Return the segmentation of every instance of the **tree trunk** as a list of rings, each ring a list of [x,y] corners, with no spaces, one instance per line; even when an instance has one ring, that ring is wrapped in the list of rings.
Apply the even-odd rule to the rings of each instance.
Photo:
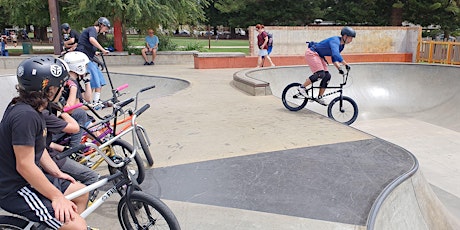
[[[397,8],[393,7],[392,9],[391,20],[391,25],[394,26],[401,26],[402,24],[402,17],[403,9],[401,8]]]

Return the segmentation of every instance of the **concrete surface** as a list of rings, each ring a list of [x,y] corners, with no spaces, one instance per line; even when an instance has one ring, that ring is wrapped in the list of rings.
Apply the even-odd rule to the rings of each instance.
[[[429,182],[450,198],[450,205],[443,204],[458,216],[459,212],[455,212],[455,206],[458,202],[458,172],[454,169],[458,162],[456,131],[412,117],[413,113],[393,113],[413,105],[412,111],[428,111],[428,108],[418,109],[418,104],[411,101],[401,105],[400,97],[387,101],[370,100],[371,92],[383,92],[370,87],[383,87],[387,84],[393,84],[389,93],[407,92],[414,97],[425,97],[428,91],[432,97],[425,103],[420,104],[432,108],[438,108],[435,101],[442,90],[447,95],[455,95],[449,89],[455,85],[455,79],[436,79],[427,84],[425,78],[415,79],[423,72],[417,67],[403,74],[394,71],[402,68],[391,65],[380,68],[376,65],[353,65],[353,82],[346,92],[358,102],[361,116],[352,128],[338,124],[309,109],[324,112],[325,108],[307,104],[307,109],[295,113],[285,110],[279,98],[271,96],[257,97],[250,96],[232,86],[233,73],[242,69],[208,70],[196,70],[190,65],[156,65],[135,67],[119,66],[109,66],[109,71],[126,74],[113,74],[114,85],[130,83],[129,94],[154,82],[158,85],[157,89],[177,88],[177,83],[181,83],[182,90],[167,90],[163,93],[155,94],[156,89],[142,94],[142,102],[151,104],[151,108],[138,120],[148,131],[153,144],[151,149],[155,159],[155,168],[163,171],[178,166],[203,163],[228,159],[294,149],[305,150],[330,145],[339,146],[330,151],[340,151],[340,143],[366,142],[375,139],[374,135],[400,145],[416,155],[420,162],[421,170]],[[180,200],[164,199],[178,217],[183,229],[366,229],[364,225],[287,215],[277,213],[190,202]],[[88,222],[95,227],[116,229],[116,197],[88,218]],[[389,209],[404,208],[405,204],[414,204],[411,199],[402,197],[421,191],[414,185],[408,189],[395,190],[389,198]],[[155,175],[156,169],[149,171],[147,187],[158,185],[155,189],[147,189],[155,195],[168,196],[160,183],[165,177]],[[305,78],[305,67],[299,67],[302,72],[283,72],[279,76],[287,82],[299,81]],[[397,226],[421,226],[429,224],[420,219],[426,209],[422,207],[418,214],[405,225],[397,224]],[[2,89],[11,87],[9,77],[2,76],[1,96],[7,100],[11,93]],[[163,85],[157,82],[157,78],[147,76],[158,76],[181,79]],[[269,168],[277,162],[254,164],[254,170]],[[385,108],[365,108],[377,101]],[[270,84],[275,88],[283,88],[285,81]],[[15,69],[6,69],[1,75],[15,74]],[[391,224],[393,219],[382,216],[384,224]],[[433,72],[433,76],[448,76],[452,74]],[[177,188],[187,192],[187,186],[179,184]],[[419,199],[431,198],[437,199],[435,195],[429,194]],[[293,165],[285,165],[282,170],[289,170]],[[275,184],[267,184],[268,188],[282,186]],[[440,86],[423,91],[426,86]],[[425,135],[422,141],[416,140],[421,134]],[[405,201],[391,202],[394,197]],[[412,184],[428,185],[424,181]],[[405,74],[412,78],[405,82]],[[246,179],[242,171],[239,179]],[[439,110],[441,116],[447,111]],[[191,84],[182,84],[183,79]],[[385,76],[375,76],[376,72]],[[388,215],[392,212],[381,211]],[[417,174],[410,180],[416,180]],[[377,223],[381,223],[382,219],[377,219]]]

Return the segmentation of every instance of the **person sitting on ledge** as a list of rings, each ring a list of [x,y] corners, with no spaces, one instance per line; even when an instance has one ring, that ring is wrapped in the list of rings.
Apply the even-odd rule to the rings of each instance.
[[[158,49],[159,41],[158,37],[155,34],[154,36],[154,31],[153,29],[149,29],[148,32],[148,37],[147,35],[145,39],[146,43],[146,47],[143,48],[141,52],[142,52],[142,55],[145,61],[144,65],[154,65],[154,63]],[[152,61],[149,62],[147,56],[147,54],[152,54]]]

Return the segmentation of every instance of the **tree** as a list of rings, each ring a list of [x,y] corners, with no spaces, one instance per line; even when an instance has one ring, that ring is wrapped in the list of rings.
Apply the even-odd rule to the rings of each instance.
[[[459,9],[460,2],[459,0],[455,1],[451,0],[407,0],[404,4],[403,11],[404,19],[411,22],[415,24],[419,24],[425,27],[431,25],[439,25],[444,32],[444,37],[447,38],[449,37],[450,33],[456,29],[460,28],[460,7]]]
[[[36,38],[42,40],[47,40],[47,28],[50,24],[50,18],[48,6],[47,1],[45,5],[44,2],[46,1],[40,0],[29,0],[25,1],[7,0],[0,0],[0,7],[4,9],[10,16],[4,18],[9,25],[16,25],[21,27],[25,27],[27,25],[34,25]]]
[[[126,36],[126,27],[134,27],[143,30],[150,28],[158,28],[160,24],[165,28],[174,28],[181,24],[192,24],[200,19],[204,19],[203,6],[207,5],[207,0],[135,0],[116,0],[112,1],[100,0],[83,0],[79,1],[67,1],[64,10],[67,14],[70,21],[74,22],[82,27],[81,23],[92,24],[100,16],[105,16],[112,20],[117,19],[121,20],[123,27],[123,34]],[[123,40],[124,45],[127,46],[127,38],[125,37]],[[92,14],[92,18],[87,16]]]

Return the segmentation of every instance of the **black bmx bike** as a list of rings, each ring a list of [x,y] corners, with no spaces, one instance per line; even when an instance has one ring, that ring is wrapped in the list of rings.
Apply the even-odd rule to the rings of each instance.
[[[335,89],[335,91],[324,94],[321,98],[336,94],[340,94],[330,102],[327,109],[329,117],[341,123],[348,125],[352,124],[357,118],[358,114],[358,107],[356,103],[352,98],[343,95],[343,88],[347,83],[349,72],[348,70],[347,72],[342,74],[342,81],[339,86],[327,86],[326,89]],[[282,100],[283,104],[288,110],[293,111],[298,111],[302,109],[307,105],[308,101],[314,101],[318,99],[313,92],[320,89],[320,86],[315,86],[312,84],[306,88],[306,92],[308,96],[305,96],[300,93],[298,89],[301,83],[290,83],[283,91],[282,96]]]

